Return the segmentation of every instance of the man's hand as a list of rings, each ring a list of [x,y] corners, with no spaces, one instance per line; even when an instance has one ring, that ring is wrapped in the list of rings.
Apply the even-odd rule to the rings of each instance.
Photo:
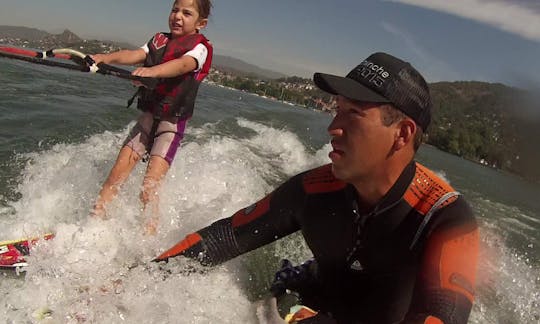
[[[292,290],[301,294],[309,288],[313,288],[313,284],[316,280],[316,263],[314,259],[310,259],[299,266],[294,266],[287,258],[282,260],[281,268],[276,273],[270,289],[273,295],[277,297],[285,294],[287,289]]]

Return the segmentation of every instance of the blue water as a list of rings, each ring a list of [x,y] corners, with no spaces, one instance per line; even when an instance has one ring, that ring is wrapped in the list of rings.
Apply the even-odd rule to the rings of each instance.
[[[111,207],[111,219],[104,221],[90,220],[88,214],[99,189],[115,159],[121,144],[139,112],[124,107],[134,90],[128,82],[111,77],[74,72],[0,58],[0,241],[52,231],[58,235],[53,241],[36,247],[27,275],[19,277],[4,273],[0,283],[0,295],[5,296],[0,306],[0,318],[13,323],[39,322],[47,310],[53,313],[43,321],[70,323],[119,323],[139,321],[146,323],[257,323],[254,301],[264,289],[281,257],[300,260],[310,254],[297,235],[208,271],[183,274],[186,260],[176,260],[169,265],[170,275],[147,266],[145,262],[173,244],[186,234],[234,212],[266,194],[284,179],[305,169],[328,162],[329,139],[325,131],[331,117],[325,114],[261,98],[244,92],[202,84],[194,117],[189,123],[185,140],[163,186],[161,197],[162,219],[157,237],[149,238],[142,235],[138,196],[144,170],[142,162],[135,170]],[[481,261],[477,288],[478,294],[470,323],[538,323],[540,296],[540,187],[514,176],[461,159],[425,145],[418,154],[419,160],[442,175],[467,197],[477,215],[481,229]]]

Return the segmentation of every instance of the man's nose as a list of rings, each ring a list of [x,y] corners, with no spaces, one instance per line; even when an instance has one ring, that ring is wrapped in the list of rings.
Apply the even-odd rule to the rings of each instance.
[[[327,128],[328,134],[333,137],[342,135],[343,131],[341,127],[339,125],[338,115],[335,115],[328,127]]]

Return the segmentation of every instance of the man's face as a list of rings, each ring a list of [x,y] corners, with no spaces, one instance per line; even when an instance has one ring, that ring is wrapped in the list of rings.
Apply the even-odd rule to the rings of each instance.
[[[384,126],[382,123],[380,103],[354,101],[338,95],[336,99],[336,115],[327,130],[332,138],[331,142],[333,149],[329,154],[332,164],[333,173],[337,178],[350,183],[359,180],[365,180],[375,176],[385,168],[385,162],[391,153],[396,135],[396,129],[392,126]]]

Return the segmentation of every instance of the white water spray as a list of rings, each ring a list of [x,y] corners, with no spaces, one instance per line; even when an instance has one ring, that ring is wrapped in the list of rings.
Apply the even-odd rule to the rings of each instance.
[[[152,264],[150,260],[188,234],[251,203],[265,195],[286,176],[328,161],[323,153],[309,154],[294,133],[239,119],[239,127],[250,128],[256,134],[249,138],[233,139],[212,133],[212,125],[187,130],[196,140],[183,143],[162,187],[160,199],[161,219],[156,237],[144,237],[138,196],[144,171],[143,163],[136,168],[109,209],[110,220],[89,219],[88,215],[101,184],[111,167],[128,128],[119,134],[105,133],[91,137],[85,143],[69,145],[59,144],[48,151],[30,154],[18,190],[23,198],[12,203],[13,213],[0,215],[0,237],[8,239],[53,232],[57,235],[53,240],[40,242],[33,250],[28,260],[30,264],[25,278],[6,275],[0,282],[0,293],[4,298],[0,305],[0,316],[9,322],[70,323],[132,323],[137,321],[147,323],[252,323],[257,321],[255,307],[239,283],[244,276],[239,268],[229,264],[206,270],[184,258],[177,258],[166,265]]]

